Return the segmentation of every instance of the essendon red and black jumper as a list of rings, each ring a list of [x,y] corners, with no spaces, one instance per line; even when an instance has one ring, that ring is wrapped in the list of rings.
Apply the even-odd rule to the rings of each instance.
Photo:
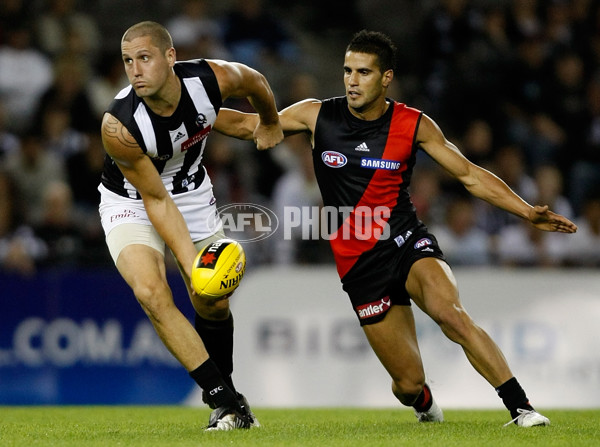
[[[388,110],[378,119],[371,121],[361,120],[350,113],[345,96],[323,100],[314,134],[313,164],[326,211],[337,210],[328,214],[331,247],[344,290],[348,293],[361,324],[371,324],[381,320],[392,304],[409,305],[410,301],[404,286],[411,265],[417,260],[424,257],[444,258],[435,238],[418,218],[410,198],[408,190],[418,148],[415,142],[417,129],[423,112],[391,100]]]

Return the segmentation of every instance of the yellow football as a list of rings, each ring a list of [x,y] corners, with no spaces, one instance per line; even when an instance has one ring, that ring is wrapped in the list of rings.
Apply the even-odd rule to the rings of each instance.
[[[240,243],[232,239],[224,238],[211,243],[198,253],[194,262],[191,279],[191,283],[193,288],[197,294],[209,298],[216,299],[231,293],[238,287],[245,272],[246,260],[245,253]]]

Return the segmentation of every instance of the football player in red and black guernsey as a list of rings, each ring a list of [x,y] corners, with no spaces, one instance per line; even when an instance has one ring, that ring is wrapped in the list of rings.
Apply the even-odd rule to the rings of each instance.
[[[402,404],[413,407],[420,422],[443,421],[443,413],[434,400],[427,384],[419,350],[410,299],[437,323],[448,338],[461,345],[470,363],[497,391],[518,426],[549,425],[549,419],[535,411],[495,342],[470,317],[460,302],[456,281],[435,238],[417,216],[408,191],[417,151],[424,151],[464,185],[471,194],[526,220],[539,230],[573,233],[577,228],[572,222],[542,206],[528,204],[496,176],[466,159],[432,119],[420,111],[388,98],[386,94],[394,76],[395,46],[387,36],[379,32],[361,31],[355,35],[346,50],[344,64],[345,96],[323,100],[307,99],[292,105],[280,112],[280,120],[285,134],[307,133],[312,141],[314,167],[325,206],[338,211],[332,214],[331,244],[341,281],[372,348],[392,378],[392,391]],[[249,139],[257,117],[224,110],[218,118],[236,124],[232,136]]]

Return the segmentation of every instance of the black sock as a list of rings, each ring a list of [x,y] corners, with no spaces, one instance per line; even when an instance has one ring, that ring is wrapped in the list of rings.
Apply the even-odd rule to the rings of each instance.
[[[189,372],[189,374],[195,381],[210,397],[216,408],[222,406],[233,406],[237,405],[237,398],[234,391],[226,384],[214,362],[210,358],[194,370]]]
[[[510,412],[513,418],[516,418],[519,414],[517,411],[518,408],[530,410],[533,410],[525,393],[515,377],[513,377],[503,384],[496,388],[496,391],[506,407]]]
[[[195,329],[200,336],[210,357],[216,365],[224,381],[235,394],[236,391],[231,376],[233,369],[233,340],[234,326],[233,317],[231,313],[227,319],[223,320],[205,320],[196,313],[195,318]]]
[[[424,412],[428,411],[431,407],[433,401],[431,391],[427,384],[425,384],[421,392],[413,404],[413,408],[419,412]]]

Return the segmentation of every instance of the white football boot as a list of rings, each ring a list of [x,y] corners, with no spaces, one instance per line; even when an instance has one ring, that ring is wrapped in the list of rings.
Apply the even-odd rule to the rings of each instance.
[[[443,422],[444,419],[442,410],[437,404],[432,396],[432,404],[429,410],[424,412],[420,412],[416,410],[414,410],[416,416],[419,422]]]
[[[517,411],[520,414],[512,420],[505,424],[504,423],[504,427],[508,426],[514,423],[518,426],[522,427],[545,426],[550,425],[550,420],[546,417],[534,410],[530,410],[518,408]]]

